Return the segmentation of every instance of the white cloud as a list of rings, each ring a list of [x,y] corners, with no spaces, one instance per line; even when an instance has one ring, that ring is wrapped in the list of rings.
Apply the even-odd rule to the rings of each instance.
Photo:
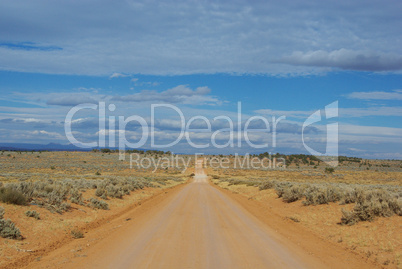
[[[34,130],[36,131],[27,132],[33,135],[42,137],[45,136],[57,139],[65,139],[65,136],[62,135],[56,132],[50,132],[43,130]]]
[[[353,92],[347,95],[348,98],[354,99],[373,100],[402,100],[402,90],[395,90],[391,92],[378,91],[366,92]]]
[[[26,1],[3,0],[0,12],[0,35],[2,39],[0,46],[0,70],[8,70],[32,72],[98,75],[109,75],[115,72],[111,77],[119,77],[123,74],[168,74],[223,73],[303,74],[322,71],[329,67],[358,70],[401,70],[402,39],[398,39],[402,25],[400,13],[402,3],[398,1],[357,0],[347,2],[334,0],[301,2],[296,5],[292,0],[278,1],[205,1],[191,2],[179,0],[173,5],[158,1],[122,1],[118,3],[102,0],[95,4],[91,1],[66,1],[53,4],[49,0],[35,1]],[[34,42],[38,48],[54,47],[61,48],[54,50],[31,50],[17,44],[28,41]],[[293,65],[281,64],[276,60],[291,55],[286,62]]]
[[[185,85],[180,85],[173,88],[160,92],[153,90],[144,90],[138,93],[130,95],[124,96],[115,96],[111,99],[112,101],[131,102],[161,102],[177,104],[196,104],[200,105],[207,104],[220,104],[221,102],[218,98],[208,95],[211,90],[207,87],[199,87],[194,90]]]
[[[306,118],[311,115],[315,111],[293,111],[281,110],[263,109],[253,111],[256,113],[265,115],[270,116],[274,116],[278,117],[283,116],[295,118]]]
[[[63,95],[65,94],[60,94],[57,96],[52,97],[48,99],[46,103],[49,105],[70,106],[74,106],[85,103],[99,103],[95,99],[91,97],[87,94],[82,94],[77,93],[73,94],[69,94]]]
[[[111,79],[114,78],[129,77],[130,75],[119,73],[115,73],[117,72],[113,73],[109,78]]]
[[[379,107],[355,108],[339,108],[338,113],[339,111],[339,119],[346,118],[351,118],[371,116],[402,116],[402,107],[393,107],[377,106]],[[275,117],[285,116],[291,118],[301,119],[305,119],[316,111],[293,111],[279,110],[265,109],[255,110],[255,114],[256,113],[269,116],[277,116]]]
[[[339,126],[340,133],[347,135],[369,136],[384,137],[395,137],[399,139],[402,137],[402,128],[383,127],[373,126],[349,125],[351,124],[341,124],[340,128]]]
[[[289,56],[283,57],[279,62],[295,65],[305,66],[326,67],[331,67],[349,70],[374,71],[393,71],[402,69],[402,56],[395,54],[390,54],[375,52],[350,50],[342,48],[338,50],[329,51],[320,50],[304,52],[298,51],[294,52]]]

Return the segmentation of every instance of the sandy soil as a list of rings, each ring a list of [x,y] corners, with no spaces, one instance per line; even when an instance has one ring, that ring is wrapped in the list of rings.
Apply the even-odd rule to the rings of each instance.
[[[373,266],[356,256],[320,240],[299,232],[294,227],[288,230],[292,235],[292,241],[281,235],[275,229],[269,227],[264,220],[257,218],[259,214],[246,209],[254,201],[249,201],[245,207],[231,197],[231,193],[221,191],[210,184],[201,167],[202,163],[197,163],[196,175],[191,183],[177,187],[164,196],[158,196],[98,229],[87,234],[86,238],[76,240],[50,253],[39,261],[29,264],[28,268],[372,268]],[[288,228],[282,219],[282,231]],[[298,243],[296,239],[301,240],[302,244]],[[315,248],[315,252],[308,251]]]

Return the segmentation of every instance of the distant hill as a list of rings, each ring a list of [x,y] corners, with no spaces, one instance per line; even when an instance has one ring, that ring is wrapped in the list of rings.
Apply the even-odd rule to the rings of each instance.
[[[91,151],[94,149],[101,149],[100,147],[88,148],[80,147],[70,144],[65,145],[56,143],[42,144],[19,143],[0,143],[0,150],[13,151],[80,151],[84,152]],[[116,150],[119,148],[117,147],[104,147],[112,150]],[[148,151],[148,149],[143,149],[139,148],[138,150]],[[125,149],[130,150],[130,147]]]
[[[0,150],[4,150],[25,151],[33,151],[31,150],[38,151],[90,151],[93,149],[91,148],[85,148],[77,147],[71,144],[65,145],[54,143],[44,144],[40,144],[18,143],[0,143]]]

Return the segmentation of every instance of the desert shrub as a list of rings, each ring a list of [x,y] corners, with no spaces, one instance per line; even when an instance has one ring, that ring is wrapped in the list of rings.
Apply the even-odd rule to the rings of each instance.
[[[326,167],[325,170],[326,173],[330,174],[334,173],[335,169],[332,167]]]
[[[359,221],[371,221],[378,217],[389,217],[396,214],[400,216],[401,215],[402,205],[401,198],[398,198],[390,194],[388,191],[380,189],[366,191],[360,190],[357,194],[356,200],[356,204],[351,212],[342,211],[343,215],[341,221],[342,224],[352,225]]]
[[[277,196],[278,194],[278,198],[281,198],[283,195],[286,189],[287,189],[293,186],[293,184],[288,182],[279,182],[274,186]]]
[[[20,231],[11,220],[0,219],[0,236],[4,238],[17,239],[22,239],[22,237]]]
[[[353,225],[358,221],[353,211],[347,211],[343,209],[341,209],[342,213],[341,223],[345,225]]]
[[[342,190],[340,190],[340,188],[333,187],[335,186],[321,186],[320,187],[314,186],[309,187],[305,193],[306,200],[302,202],[305,205],[310,205],[327,204],[330,202],[336,202],[340,200],[343,194],[342,195]]]
[[[72,206],[68,203],[64,203],[66,202],[62,203],[61,203],[59,207],[60,210],[63,211],[68,211],[71,207]]]
[[[40,218],[40,214],[38,212],[34,211],[26,211],[25,214],[26,216],[35,218],[35,219],[39,220]]]
[[[20,191],[7,187],[4,187],[0,188],[0,201],[5,203],[12,204],[21,205],[25,205],[27,204],[27,200],[25,196]]]
[[[0,197],[0,201],[4,201],[1,198],[4,192],[8,198],[9,193],[20,193],[26,198],[26,202],[32,202],[32,203],[45,208],[54,213],[62,213],[68,210],[70,206],[67,202],[68,200],[74,203],[83,205],[87,202],[82,199],[82,192],[92,188],[96,189],[96,195],[106,200],[109,196],[112,198],[123,198],[124,195],[128,195],[132,191],[149,187],[154,187],[152,182],[162,182],[169,180],[178,180],[175,178],[166,177],[162,178],[141,178],[111,177],[105,176],[105,178],[95,180],[77,179],[62,179],[54,180],[46,179],[34,182],[24,181],[16,183],[9,183],[4,186],[0,186],[1,192]]]
[[[361,189],[354,189],[348,188],[343,190],[343,194],[341,199],[340,204],[346,204],[355,203],[357,199],[357,195],[360,190]]]
[[[77,204],[82,205],[84,204],[82,198],[82,193],[75,189],[74,189],[70,191],[70,201],[73,203]]]
[[[102,196],[106,195],[106,189],[103,187],[97,187],[96,192],[95,190],[95,195],[99,197],[103,197]]]
[[[124,196],[124,192],[121,186],[115,186],[111,185],[107,187],[107,195],[113,198],[120,198],[120,199]]]
[[[0,207],[0,219],[3,219],[5,212],[4,208],[2,207]]]
[[[289,203],[294,202],[302,198],[304,193],[304,189],[302,185],[295,185],[293,186],[285,189],[282,196],[283,201]]]
[[[109,205],[104,201],[93,198],[91,198],[90,201],[90,207],[98,209],[108,210],[109,209]]]
[[[266,181],[262,183],[258,186],[260,191],[262,190],[271,189],[275,187],[275,182],[270,181]]]
[[[85,237],[84,236],[84,235],[80,230],[76,229],[72,230],[71,229],[71,234],[73,238],[77,239]]]

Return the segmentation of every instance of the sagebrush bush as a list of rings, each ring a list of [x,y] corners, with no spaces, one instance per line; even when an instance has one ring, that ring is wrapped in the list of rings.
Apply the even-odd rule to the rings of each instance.
[[[344,190],[343,193],[340,203],[341,204],[346,204],[355,203],[357,199],[357,195],[360,190],[361,189],[356,189],[348,188]]]
[[[75,189],[72,189],[70,192],[70,201],[73,203],[81,205],[84,205],[83,200],[82,193]]]
[[[5,203],[12,204],[21,205],[25,205],[27,204],[27,200],[25,196],[20,191],[7,187],[4,187],[0,188],[0,201]]]
[[[264,182],[259,185],[259,189],[260,191],[262,190],[271,189],[275,187],[275,183],[271,181],[266,181]]]
[[[5,212],[4,208],[2,207],[0,207],[0,219],[3,219]]]
[[[88,189],[96,189],[96,195],[106,200],[108,196],[112,198],[122,198],[127,195],[132,191],[146,187],[154,187],[151,182],[157,182],[162,184],[168,180],[173,180],[178,181],[178,179],[173,177],[143,178],[111,177],[105,175],[105,178],[93,180],[77,179],[62,179],[56,180],[46,179],[39,181],[31,182],[27,181],[23,181],[16,183],[9,183],[4,186],[0,186],[0,201],[4,202],[11,201],[16,201],[12,203],[24,204],[30,202],[39,206],[47,209],[53,213],[62,213],[69,210],[70,206],[67,201],[78,204],[83,205],[93,206],[90,201],[83,201],[82,192]],[[21,198],[15,200],[14,197]],[[99,208],[105,207],[104,205]],[[2,197],[5,197],[3,201]]]
[[[29,210],[25,212],[25,215],[28,217],[32,217],[38,220],[40,219],[40,214],[38,212],[34,211],[29,211]]]
[[[285,189],[282,195],[282,197],[283,201],[289,203],[294,202],[302,198],[304,193],[304,189],[302,185],[295,185],[293,186]]]
[[[343,195],[341,189],[330,185],[326,186],[322,186],[318,187],[316,186],[312,186],[307,189],[305,193],[306,200],[302,202],[305,205],[310,205],[327,204],[331,202],[336,202],[340,200]]]
[[[109,204],[104,201],[93,198],[91,198],[90,201],[90,207],[99,209],[108,210],[109,208]]]
[[[275,184],[274,189],[275,187],[275,191],[278,196],[278,198],[281,198],[283,195],[286,189],[287,189],[293,186],[293,184],[288,182],[277,182],[279,183]]]
[[[4,238],[17,239],[22,239],[21,233],[20,231],[11,220],[0,219],[0,236]]]
[[[357,218],[356,217],[352,211],[347,211],[343,209],[341,209],[342,215],[341,219],[341,223],[345,225],[353,225],[357,222]]]
[[[384,190],[375,190],[371,190],[365,191],[361,190],[357,193],[356,202],[355,206],[351,212],[342,211],[342,215],[341,224],[352,225],[360,221],[371,221],[378,217],[389,217],[395,215],[395,214],[401,216],[402,206],[401,198],[394,197],[388,192]]]

